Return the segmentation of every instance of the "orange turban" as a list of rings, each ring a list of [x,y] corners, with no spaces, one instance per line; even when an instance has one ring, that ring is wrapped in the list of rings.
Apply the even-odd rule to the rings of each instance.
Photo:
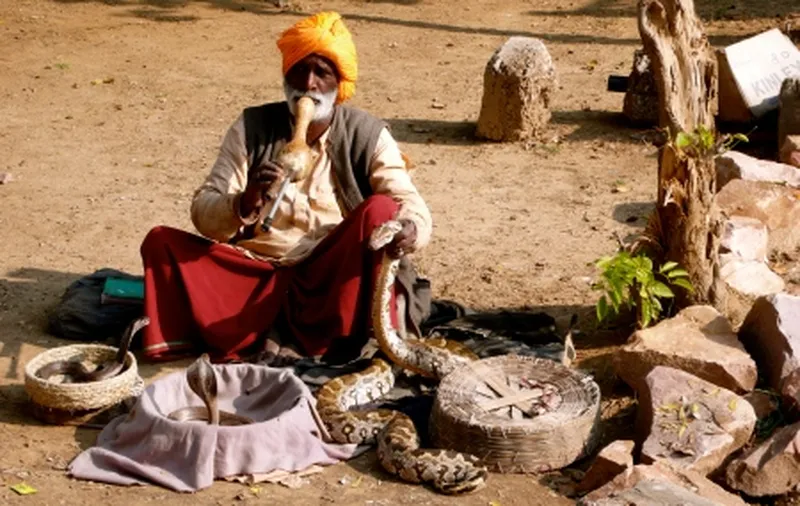
[[[350,33],[339,14],[335,12],[322,12],[302,20],[284,32],[277,42],[278,47],[283,57],[282,69],[284,76],[291,67],[304,58],[311,54],[317,54],[330,60],[336,65],[340,79],[337,97],[337,103],[341,103],[354,95],[357,76],[357,58],[355,46]]]

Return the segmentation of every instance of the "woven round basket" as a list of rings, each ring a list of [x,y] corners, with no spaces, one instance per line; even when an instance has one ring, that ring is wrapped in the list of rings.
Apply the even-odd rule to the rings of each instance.
[[[81,344],[54,348],[43,352],[31,359],[25,366],[25,388],[34,403],[47,408],[66,411],[87,411],[111,406],[142,391],[143,383],[138,374],[136,357],[129,351],[126,357],[125,367],[120,374],[104,380],[85,383],[58,383],[55,377],[45,380],[34,375],[40,368],[55,361],[66,360],[79,361],[89,365],[97,365],[115,358],[118,349],[112,346],[89,344]]]
[[[431,437],[435,446],[470,453],[480,458],[491,471],[502,473],[540,473],[562,468],[588,454],[594,447],[600,411],[600,389],[589,376],[548,359],[526,356],[504,355],[480,360],[460,368],[445,377],[439,385],[430,420]]]

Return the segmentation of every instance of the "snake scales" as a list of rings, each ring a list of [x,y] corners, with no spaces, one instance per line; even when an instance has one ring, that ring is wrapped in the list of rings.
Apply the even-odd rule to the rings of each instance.
[[[390,364],[381,359],[375,359],[368,368],[357,373],[337,377],[324,384],[317,393],[317,409],[332,438],[339,443],[377,444],[378,460],[387,471],[407,481],[415,483],[427,483],[442,493],[453,494],[472,492],[484,487],[488,471],[475,456],[448,450],[421,449],[419,437],[411,419],[403,413],[386,409],[363,411],[349,411],[357,406],[376,401],[392,389],[395,379]],[[473,353],[455,342],[438,339],[423,340],[413,337],[403,338],[392,326],[390,301],[400,260],[384,253],[373,296],[372,315],[375,337],[382,351],[396,364],[427,377],[440,379],[461,365],[477,359]],[[389,221],[375,230],[370,238],[370,248],[377,251],[389,243],[402,227],[397,221]]]

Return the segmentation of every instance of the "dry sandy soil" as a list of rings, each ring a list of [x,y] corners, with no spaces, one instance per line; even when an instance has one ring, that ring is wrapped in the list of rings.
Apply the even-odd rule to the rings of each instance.
[[[604,441],[626,432],[633,412],[628,391],[611,377],[607,356],[627,335],[593,330],[592,260],[616,250],[615,232],[625,237],[641,228],[655,194],[655,149],[642,140],[646,131],[629,127],[620,115],[622,96],[604,91],[608,74],[628,74],[633,50],[639,46],[634,0],[475,0],[415,0],[333,1],[301,0],[280,10],[270,2],[239,0],[8,0],[0,2],[0,172],[10,172],[15,179],[0,189],[0,504],[99,504],[279,502],[293,504],[450,504],[555,505],[573,503],[538,477],[493,475],[486,490],[461,499],[443,498],[421,487],[399,484],[380,471],[370,455],[328,469],[298,491],[268,484],[256,495],[243,485],[220,483],[195,495],[179,495],[154,487],[117,488],[65,478],[63,465],[94,442],[95,430],[40,425],[28,414],[23,386],[23,365],[41,350],[66,343],[45,333],[46,314],[70,282],[105,265],[140,274],[139,243],[151,226],[166,224],[191,230],[188,210],[191,194],[213,162],[222,135],[244,106],[282,98],[276,36],[300,17],[326,8],[342,12],[359,48],[361,77],[354,103],[388,120],[404,149],[418,165],[414,177],[433,211],[436,238],[416,261],[432,280],[436,295],[484,309],[525,307],[561,318],[575,310],[582,316],[579,357],[604,388]],[[496,47],[513,34],[543,38],[556,63],[560,86],[554,98],[552,123],[539,143],[502,145],[478,142],[472,135],[481,103],[483,67]],[[720,46],[782,23],[797,7],[796,1],[697,0],[713,43]],[[146,381],[186,364],[142,365]],[[33,496],[17,497],[8,487],[23,480],[39,490]],[[339,484],[341,478],[362,478],[357,486]],[[612,192],[622,183],[630,191]]]

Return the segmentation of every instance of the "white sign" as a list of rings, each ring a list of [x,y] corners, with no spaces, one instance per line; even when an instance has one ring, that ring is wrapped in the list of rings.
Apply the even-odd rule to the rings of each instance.
[[[754,116],[758,117],[778,107],[778,97],[783,80],[789,77],[800,77],[800,52],[793,42],[778,29],[773,29],[729,46],[725,48],[725,54],[742,97]]]

